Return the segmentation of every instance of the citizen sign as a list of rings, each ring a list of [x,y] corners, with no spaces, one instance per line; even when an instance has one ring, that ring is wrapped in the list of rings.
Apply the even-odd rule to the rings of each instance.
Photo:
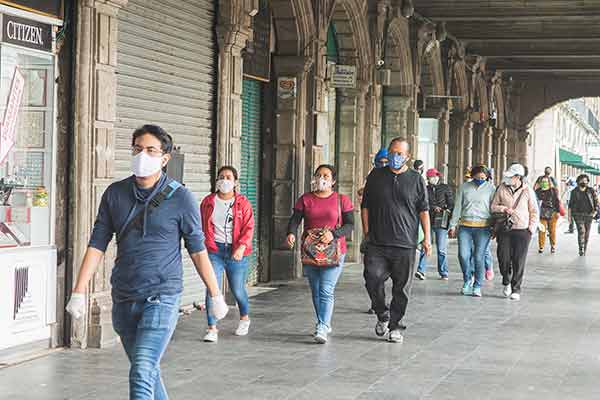
[[[13,16],[3,15],[3,30],[2,41],[18,45],[36,49],[50,51],[52,48],[52,35],[51,26],[46,24],[36,22]]]
[[[7,26],[6,32],[8,38],[16,41],[29,43],[41,46],[44,46],[44,43],[42,33],[42,28],[24,24],[19,23],[12,21],[8,21]]]

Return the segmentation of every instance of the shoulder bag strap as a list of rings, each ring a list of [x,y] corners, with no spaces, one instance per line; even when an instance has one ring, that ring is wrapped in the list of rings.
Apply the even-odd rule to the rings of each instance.
[[[164,200],[171,198],[174,193],[181,187],[181,183],[173,180],[151,199],[148,206],[147,216],[151,215],[152,211],[160,206]],[[137,214],[124,224],[117,236],[117,243],[123,240],[135,227],[140,225],[142,222],[144,210],[142,209]]]

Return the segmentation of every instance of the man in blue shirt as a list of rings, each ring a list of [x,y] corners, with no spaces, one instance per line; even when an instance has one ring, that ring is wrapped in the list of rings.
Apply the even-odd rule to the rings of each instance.
[[[157,125],[144,125],[132,134],[132,176],[109,186],[103,195],[94,227],[67,310],[76,320],[84,317],[87,306],[86,295],[88,284],[115,233],[117,241],[117,255],[111,277],[113,305],[112,318],[114,329],[118,333],[131,364],[129,376],[130,400],[168,399],[160,374],[160,362],[176,326],[183,283],[181,238],[199,274],[205,283],[212,298],[212,313],[219,320],[226,315],[228,308],[219,289],[205,246],[198,205],[192,193],[164,174],[162,170],[171,159],[172,137]]]

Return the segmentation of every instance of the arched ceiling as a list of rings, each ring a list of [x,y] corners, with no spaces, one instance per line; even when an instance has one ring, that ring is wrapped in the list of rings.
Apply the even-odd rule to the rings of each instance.
[[[510,78],[521,86],[524,98],[538,96],[535,105],[546,107],[553,105],[557,98],[565,99],[577,97],[582,94],[600,96],[600,1],[596,0],[414,0],[415,9],[418,14],[435,22],[445,21],[450,34],[465,45],[467,53],[486,57],[487,71],[501,71],[505,78]],[[540,110],[523,110],[523,107],[534,107],[531,102],[523,102],[521,109],[523,116],[519,118],[519,125],[527,124],[529,116],[537,114]],[[527,94],[528,87],[536,94]]]

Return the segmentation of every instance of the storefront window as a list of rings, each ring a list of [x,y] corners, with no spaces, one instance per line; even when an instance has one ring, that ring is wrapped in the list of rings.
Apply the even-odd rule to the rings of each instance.
[[[50,245],[52,180],[53,89],[54,73],[52,56],[18,47],[3,45],[0,49],[0,130],[0,248],[27,246]]]

